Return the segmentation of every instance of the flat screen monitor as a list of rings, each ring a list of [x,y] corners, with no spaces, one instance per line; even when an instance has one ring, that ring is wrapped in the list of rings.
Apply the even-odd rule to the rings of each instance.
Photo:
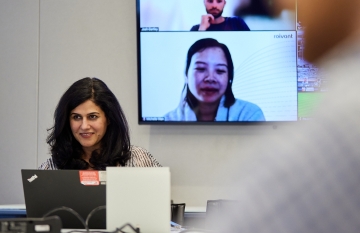
[[[250,124],[284,122],[293,122],[311,119],[312,115],[326,88],[326,79],[318,68],[304,60],[303,55],[304,45],[301,18],[295,2],[287,8],[271,8],[271,1],[257,0],[182,0],[137,0],[138,92],[138,124]]]

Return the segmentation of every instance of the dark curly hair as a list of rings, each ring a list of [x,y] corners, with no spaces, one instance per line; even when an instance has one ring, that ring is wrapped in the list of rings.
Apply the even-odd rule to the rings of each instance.
[[[108,124],[106,132],[101,141],[101,149],[93,151],[89,162],[92,164],[91,168],[98,170],[105,170],[106,166],[115,166],[119,165],[124,166],[130,157],[130,141],[128,125],[126,118],[117,99],[104,82],[96,78],[91,78],[87,77],[77,81],[71,85],[61,98],[54,113],[54,126],[47,130],[51,132],[47,138],[47,142],[50,146],[51,155],[54,163],[58,169],[86,169],[90,168],[90,164],[82,159],[83,150],[80,144],[73,135],[70,126],[70,113],[74,108],[88,100],[92,101],[104,111]]]

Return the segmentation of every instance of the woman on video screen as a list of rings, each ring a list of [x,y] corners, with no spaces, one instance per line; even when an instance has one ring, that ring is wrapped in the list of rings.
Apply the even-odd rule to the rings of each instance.
[[[234,76],[234,68],[231,55],[226,45],[220,43],[216,40],[211,38],[197,40],[190,48],[187,54],[186,68],[185,72],[186,78],[180,103],[176,109],[166,114],[165,121],[265,121],[264,115],[261,109],[255,104],[235,98],[231,88]]]

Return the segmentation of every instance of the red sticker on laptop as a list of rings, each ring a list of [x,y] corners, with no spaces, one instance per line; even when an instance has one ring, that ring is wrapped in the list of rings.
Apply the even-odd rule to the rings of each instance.
[[[100,183],[99,179],[99,175],[98,171],[86,171],[83,170],[79,171],[80,180],[81,184],[86,185],[92,186],[99,185]]]

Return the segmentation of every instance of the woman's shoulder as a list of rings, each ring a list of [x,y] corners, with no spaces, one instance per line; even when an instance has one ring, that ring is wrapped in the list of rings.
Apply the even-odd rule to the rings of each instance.
[[[260,107],[258,105],[248,101],[240,99],[235,99],[235,102],[232,107],[234,106],[235,107],[242,107],[252,109],[260,109]]]
[[[175,109],[169,112],[164,116],[164,120],[167,121],[197,121],[196,116],[194,112],[187,103],[188,102],[184,101]]]
[[[46,161],[41,164],[38,168],[40,170],[58,170],[56,166],[53,162],[52,158],[48,158]]]
[[[177,107],[177,108],[171,111],[164,115],[164,120],[167,121],[177,121],[181,119],[181,111],[180,107]]]
[[[138,146],[132,145],[130,148],[131,157],[130,158],[125,165],[127,167],[161,167],[161,165],[150,153],[150,152],[143,148]]]
[[[239,99],[236,99],[235,103],[231,106],[231,110],[232,116],[236,118],[236,120],[245,121],[265,121],[265,118],[262,110],[258,105],[251,102]]]

